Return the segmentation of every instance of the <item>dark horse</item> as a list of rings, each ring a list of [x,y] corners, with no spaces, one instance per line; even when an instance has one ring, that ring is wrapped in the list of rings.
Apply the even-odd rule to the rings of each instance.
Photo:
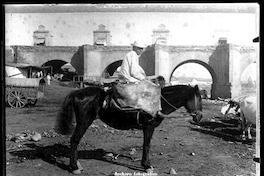
[[[193,87],[186,85],[177,85],[175,86],[170,86],[162,88],[161,93],[161,101],[162,111],[158,113],[154,117],[143,111],[122,111],[115,109],[111,109],[103,108],[103,103],[106,97],[109,93],[99,86],[91,86],[81,89],[73,91],[66,96],[58,115],[55,127],[56,132],[66,135],[73,133],[71,137],[71,146],[70,165],[71,171],[75,174],[80,174],[83,169],[79,162],[77,161],[78,155],[77,147],[80,141],[87,129],[93,122],[97,118],[98,118],[111,127],[122,130],[135,129],[143,130],[144,137],[143,142],[143,153],[141,163],[145,170],[146,169],[152,168],[150,164],[149,154],[150,146],[150,142],[155,128],[160,125],[160,124],[166,115],[183,106],[191,113],[199,113],[202,109],[201,97],[198,86]],[[75,128],[72,127],[72,120],[75,114],[76,122],[77,123]]]

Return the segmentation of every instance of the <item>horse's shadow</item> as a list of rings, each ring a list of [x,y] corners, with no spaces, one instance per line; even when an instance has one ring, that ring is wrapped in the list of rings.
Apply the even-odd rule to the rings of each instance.
[[[239,126],[238,128],[238,123],[234,120],[233,119],[232,123],[223,123],[206,121],[198,123],[191,121],[189,121],[190,123],[195,125],[199,125],[201,127],[190,127],[191,130],[200,132],[202,133],[212,135],[221,138],[226,141],[237,142],[241,142],[244,144],[253,144],[255,140],[253,139],[249,139],[243,140],[240,135],[241,134],[241,130]]]
[[[62,144],[55,144],[48,146],[39,146],[33,143],[28,143],[24,145],[31,149],[20,150],[18,151],[14,151],[8,152],[13,156],[14,156],[18,158],[23,158],[27,160],[40,159],[46,162],[54,165],[64,170],[71,172],[71,168],[69,166],[70,151],[70,147],[68,145]],[[127,163],[121,162],[125,160],[118,161],[118,159],[108,159],[110,158],[105,155],[110,152],[108,152],[103,149],[97,149],[93,150],[79,150],[78,153],[79,159],[93,159],[110,163],[126,167],[133,170],[138,171],[144,171],[143,167],[134,165],[130,164],[132,163]],[[120,157],[124,157],[132,159],[128,156],[124,155],[121,154]],[[114,154],[115,157],[118,154]],[[69,158],[67,159],[65,160],[65,158]]]

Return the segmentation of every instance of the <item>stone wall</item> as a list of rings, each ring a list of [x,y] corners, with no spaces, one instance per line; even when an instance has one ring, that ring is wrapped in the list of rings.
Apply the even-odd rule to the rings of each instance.
[[[14,46],[6,46],[5,49],[5,62],[7,62],[11,63],[15,62],[15,57]]]
[[[83,74],[84,73],[83,66],[83,55],[82,46],[78,47],[60,46],[11,46],[6,48],[6,62],[17,63],[23,63],[32,65],[37,66],[41,66],[47,62],[49,61],[56,60],[60,60],[71,63],[75,69],[76,69],[79,74]],[[12,49],[14,54],[11,53]]]

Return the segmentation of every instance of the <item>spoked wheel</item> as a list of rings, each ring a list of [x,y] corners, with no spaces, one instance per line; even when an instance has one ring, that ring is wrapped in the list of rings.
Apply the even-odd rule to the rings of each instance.
[[[29,106],[35,106],[36,102],[37,104],[37,99],[28,99],[28,101],[27,101]]]
[[[11,107],[16,108],[20,108],[24,107],[27,103],[27,98],[26,94],[22,91],[18,90],[13,90],[9,92],[7,99],[8,99],[8,103]]]

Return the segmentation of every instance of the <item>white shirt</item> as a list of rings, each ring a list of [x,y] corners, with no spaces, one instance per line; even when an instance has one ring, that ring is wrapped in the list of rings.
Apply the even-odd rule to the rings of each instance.
[[[119,74],[119,78],[126,81],[131,82],[138,82],[146,78],[146,76],[145,72],[141,66],[139,64],[139,57],[135,51],[129,51],[131,52],[127,53],[122,63]]]
[[[49,75],[47,75],[47,80],[51,80],[51,76]]]

